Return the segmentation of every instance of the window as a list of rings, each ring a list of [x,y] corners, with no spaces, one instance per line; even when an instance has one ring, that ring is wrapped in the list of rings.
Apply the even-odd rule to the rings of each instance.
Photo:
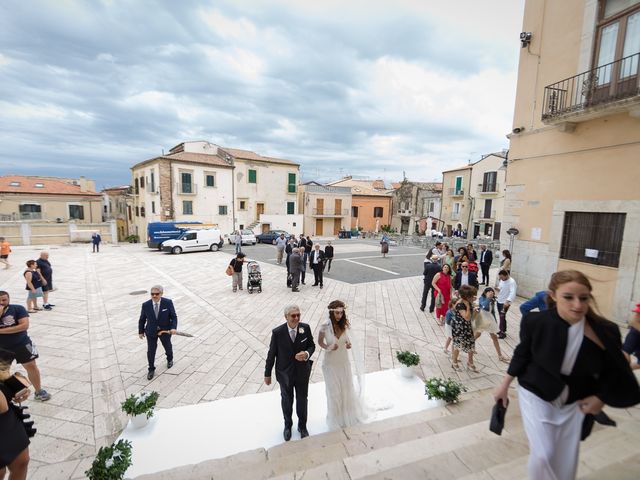
[[[485,172],[483,176],[482,192],[493,192],[497,191],[497,174],[496,170],[491,172]]]
[[[181,180],[181,193],[193,193],[192,177],[191,173],[189,173],[181,172],[180,176]]]
[[[459,202],[455,202],[453,205],[453,212],[455,213],[459,213],[460,211],[460,204]]]
[[[221,205],[220,207],[219,205],[219,215],[227,215],[227,206],[225,206]]]
[[[618,267],[626,218],[626,214],[622,213],[567,212],[565,215],[560,254],[560,258],[610,267]]]
[[[247,201],[245,200],[239,200],[239,210],[246,210],[247,206]]]
[[[41,205],[37,204],[23,204],[19,206],[20,219],[41,219]]]
[[[139,206],[138,208],[136,205],[135,210],[136,217],[137,217],[141,216],[139,214]]]
[[[128,214],[128,220],[131,221],[132,221],[132,211],[131,206],[127,206]]]
[[[288,176],[288,193],[296,193],[296,174],[294,173],[289,173]]]
[[[16,181],[12,181],[11,183],[10,181],[10,186],[17,187],[18,187],[22,184],[20,182]]]
[[[155,186],[155,178],[154,171],[151,171],[150,174],[150,188],[151,192],[155,192],[156,191]]]
[[[69,217],[70,219],[74,219],[83,220],[84,218],[84,207],[81,205],[69,205]]]
[[[383,207],[374,207],[374,218],[382,218],[383,216]]]
[[[156,213],[155,206],[155,201],[153,201],[152,200],[151,205],[152,214],[155,214]]]
[[[193,214],[193,202],[191,201],[184,201],[182,202],[183,206],[183,214],[185,215],[189,215]]]
[[[140,215],[141,217],[145,217],[145,207],[141,207],[140,210]]]
[[[431,214],[435,212],[435,203],[434,201],[430,201],[429,203],[428,212],[429,213]]]
[[[457,176],[456,178],[455,176],[455,181],[454,194],[457,195],[461,195],[462,193],[462,187],[463,177],[461,176]]]
[[[351,216],[355,218],[358,218],[358,207],[356,206],[352,206],[351,212],[352,210],[352,214]]]
[[[110,208],[106,205],[104,205],[103,208],[103,213],[107,214],[109,209]]]
[[[295,202],[287,202],[287,213],[288,215],[292,215],[295,214]]]
[[[197,234],[196,232],[192,232],[185,235],[184,234],[183,240],[196,240],[197,238]]]
[[[248,183],[257,183],[257,171],[255,170],[249,169],[248,172]]]
[[[136,195],[139,194],[139,180],[140,179],[136,178],[134,180],[134,191]]]
[[[145,188],[145,178],[146,177],[142,176],[140,178],[140,188]]]
[[[35,186],[37,188],[44,188],[44,184],[42,183],[36,183]]]
[[[205,174],[205,186],[208,187],[215,187],[215,176],[212,174]]]

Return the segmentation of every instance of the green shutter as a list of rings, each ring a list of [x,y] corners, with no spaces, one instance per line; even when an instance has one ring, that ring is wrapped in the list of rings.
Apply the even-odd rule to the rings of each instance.
[[[257,174],[256,170],[250,170],[252,169],[248,170],[248,183],[257,183]]]
[[[296,191],[296,174],[294,173],[289,173],[288,176],[288,192],[291,193],[295,193]]]
[[[287,202],[287,214],[292,215],[295,213],[295,203],[293,202]]]

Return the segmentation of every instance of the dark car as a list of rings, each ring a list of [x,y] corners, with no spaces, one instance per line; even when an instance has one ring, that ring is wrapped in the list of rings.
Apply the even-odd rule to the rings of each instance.
[[[256,239],[258,243],[265,243],[274,244],[277,237],[278,237],[283,233],[287,239],[291,236],[285,231],[281,230],[270,230],[270,231],[256,235]]]

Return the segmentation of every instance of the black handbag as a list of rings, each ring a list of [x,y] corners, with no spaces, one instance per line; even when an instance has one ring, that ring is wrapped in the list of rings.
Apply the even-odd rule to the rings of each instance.
[[[489,427],[490,431],[498,435],[501,435],[504,425],[505,418],[507,407],[503,406],[502,400],[500,398],[493,407],[492,410]]]

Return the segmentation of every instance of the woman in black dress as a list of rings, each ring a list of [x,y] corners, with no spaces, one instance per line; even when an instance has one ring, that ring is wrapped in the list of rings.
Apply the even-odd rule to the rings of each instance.
[[[473,361],[474,350],[475,346],[475,339],[471,323],[471,319],[473,310],[473,302],[477,293],[477,288],[467,285],[462,285],[459,290],[460,299],[456,303],[454,307],[455,314],[451,325],[453,342],[452,363],[452,367],[455,371],[460,369],[458,357],[461,350],[468,354],[467,368],[471,371],[476,372],[478,371]]]
[[[506,376],[494,393],[494,398],[507,405],[509,387],[514,378],[518,378],[518,395],[523,422],[530,446],[528,469],[531,479],[572,479],[576,477],[580,440],[586,437],[605,404],[619,408],[626,408],[640,403],[640,387],[621,351],[621,338],[618,326],[602,317],[593,310],[592,286],[586,276],[579,271],[559,271],[552,275],[548,290],[549,311],[528,313],[521,321],[520,342],[515,350]]]
[[[11,480],[25,480],[27,476],[29,457],[28,447],[30,442],[24,425],[18,415],[17,408],[12,402],[23,402],[29,397],[30,391],[26,388],[14,394],[3,382],[11,376],[7,365],[2,364],[0,368],[0,479],[4,479],[7,467],[10,473]]]

